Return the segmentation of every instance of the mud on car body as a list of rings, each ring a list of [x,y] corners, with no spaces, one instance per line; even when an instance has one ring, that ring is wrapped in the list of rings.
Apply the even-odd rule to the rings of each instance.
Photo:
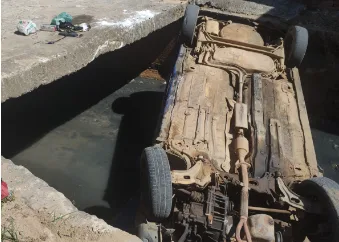
[[[174,72],[168,84],[162,117],[154,146],[145,149],[141,158],[141,207],[137,218],[138,234],[143,241],[278,241],[303,241],[307,236],[310,241],[339,241],[339,185],[324,176],[318,168],[297,66],[301,63],[307,49],[308,33],[306,29],[294,25],[283,35],[278,30],[264,24],[220,14],[216,15],[205,10],[202,15],[198,6],[188,5],[183,22],[182,36],[185,42],[180,49]]]

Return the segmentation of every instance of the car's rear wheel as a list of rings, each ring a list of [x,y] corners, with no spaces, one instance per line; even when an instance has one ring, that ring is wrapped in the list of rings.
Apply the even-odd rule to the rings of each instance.
[[[306,52],[308,44],[308,33],[307,29],[304,28],[299,26],[292,26],[288,31],[285,37],[284,43],[285,53],[285,62],[287,66],[291,68],[294,67],[298,67],[302,62]]]
[[[166,152],[162,148],[157,146],[145,148],[141,158],[141,197],[143,205],[145,209],[145,213],[148,220],[160,221],[166,218],[170,215],[172,207],[172,188],[170,168],[168,158]]]
[[[328,178],[324,177],[316,177],[304,181],[299,184],[296,188],[296,192],[303,197],[308,198],[320,204],[323,213],[322,215],[310,214],[306,214],[305,217],[301,223],[304,223],[302,234],[307,236],[310,241],[315,241],[332,242],[339,241],[339,184]]]
[[[183,21],[182,30],[182,34],[183,40],[186,45],[191,46],[193,42],[195,30],[196,25],[200,8],[196,5],[192,4],[188,4],[190,5],[187,5]]]

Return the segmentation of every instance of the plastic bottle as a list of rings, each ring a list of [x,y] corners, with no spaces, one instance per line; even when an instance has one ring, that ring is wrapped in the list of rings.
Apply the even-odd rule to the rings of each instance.
[[[46,24],[42,24],[40,27],[40,31],[44,31],[53,32],[57,31],[57,26],[55,25]]]

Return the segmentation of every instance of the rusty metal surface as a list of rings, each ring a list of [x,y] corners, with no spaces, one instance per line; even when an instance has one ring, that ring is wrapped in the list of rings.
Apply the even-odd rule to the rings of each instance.
[[[275,65],[274,60],[270,57],[266,55],[233,47],[224,48],[220,48],[216,47],[215,51],[211,60],[211,63],[219,64],[223,64],[232,63],[243,68],[247,71],[253,73],[253,72],[266,73],[271,73],[275,71]]]
[[[222,28],[220,32],[220,36],[223,38],[227,38],[228,39],[246,43],[262,46],[264,45],[264,42],[261,36],[258,32],[256,32],[255,28],[248,25],[241,24],[237,23],[231,23]]]
[[[299,117],[301,128],[302,128],[304,141],[303,145],[304,155],[304,159],[309,167],[312,178],[314,176],[322,176],[318,169],[315,151],[309,122],[303,93],[300,79],[299,72],[297,68],[293,68],[291,74],[293,81],[294,87],[296,91],[296,99],[299,113]]]
[[[220,69],[210,67],[196,64],[193,62],[187,66],[187,71],[183,77],[183,80],[179,85],[176,93],[175,104],[171,113],[168,141],[171,150],[187,155],[194,164],[193,158],[200,155],[209,160],[217,166],[220,170],[222,164],[225,164],[224,169],[230,170],[230,163],[229,150],[232,137],[230,129],[230,123],[225,122],[231,120],[233,115],[234,97],[234,89],[231,78],[226,72]]]
[[[252,116],[252,122],[255,129],[254,136],[256,148],[253,154],[253,157],[254,177],[258,178],[263,176],[267,170],[268,164],[268,156],[266,138],[266,127],[264,124],[264,109],[263,102],[262,83],[262,79],[260,74],[254,74],[252,78],[252,111],[253,109]]]
[[[296,99],[296,94],[292,84],[286,80],[273,80],[262,77],[263,109],[264,125],[266,129],[266,142],[270,151],[268,167],[270,173],[277,171],[282,173],[284,177],[284,181],[288,184],[296,180],[303,180],[311,177],[310,171],[304,153],[304,145],[307,141],[305,140],[303,131],[299,117],[299,111]]]
[[[287,210],[279,209],[267,208],[261,207],[257,207],[249,206],[248,209],[252,211],[259,211],[263,212],[278,213],[287,214],[291,214],[291,211]]]
[[[250,51],[267,55],[277,59],[283,59],[285,54],[280,51],[274,51],[271,49],[264,46],[258,46],[247,44],[240,42],[235,41],[226,39],[216,37],[211,35],[211,40],[202,39],[201,42],[206,43],[214,43],[225,46],[234,47]]]
[[[296,182],[307,179],[318,173],[315,158],[307,149],[313,149],[313,144],[308,142],[307,125],[303,100],[299,77],[294,71],[289,76],[284,61],[283,39],[278,35],[260,37],[259,33],[252,27],[245,28],[244,33],[221,31],[218,35],[218,30],[225,26],[226,22],[213,20],[203,17],[197,27],[196,46],[180,52],[175,75],[170,84],[161,133],[157,140],[167,152],[171,168],[172,181],[176,196],[175,208],[178,213],[178,219],[182,224],[189,223],[190,230],[204,241],[200,235],[205,233],[210,235],[221,236],[213,233],[220,230],[224,233],[228,222],[226,206],[221,206],[221,199],[210,195],[211,188],[225,195],[235,206],[230,206],[230,211],[236,211],[238,225],[232,222],[234,231],[230,236],[240,242],[246,237],[246,241],[275,241],[275,232],[280,233],[279,226],[275,231],[273,218],[263,213],[267,213],[288,223],[292,220],[298,221],[303,215],[302,210],[318,214],[317,204],[299,196],[291,190]],[[212,201],[219,201],[216,207],[224,210],[213,214]],[[193,199],[192,192],[197,192],[204,195],[197,200]],[[218,219],[224,224],[216,226],[217,216],[224,214]],[[203,232],[199,234],[196,226],[201,226]],[[202,212],[203,206],[207,210]]]
[[[282,59],[272,57],[263,53],[257,53],[243,49],[244,45],[261,51],[273,53],[277,50],[284,52],[281,43],[275,46],[264,46],[253,27],[245,28],[244,37],[240,38],[241,34],[231,32],[237,37],[231,38],[232,34],[220,31],[221,37],[216,36],[216,30],[210,31],[214,36],[204,33],[204,24],[198,30],[198,42],[193,52],[187,50],[181,53],[182,60],[178,77],[174,79],[176,83],[175,90],[171,90],[171,97],[172,103],[165,113],[163,121],[166,125],[166,129],[161,130],[161,135],[157,140],[162,142],[167,152],[184,161],[187,171],[196,164],[199,159],[212,164],[212,171],[236,173],[237,158],[235,154],[233,137],[235,130],[236,120],[234,116],[235,101],[243,94],[238,89],[238,81],[243,79],[241,75],[252,76],[247,80],[251,82],[250,101],[246,103],[251,114],[249,120],[251,124],[249,128],[253,137],[248,138],[251,142],[249,156],[252,167],[253,177],[258,183],[257,190],[262,190],[271,195],[270,189],[272,185],[267,178],[267,174],[274,174],[279,171],[285,183],[289,186],[292,182],[309,178],[318,173],[313,146],[308,140],[310,136],[306,134],[302,107],[299,99],[303,100],[299,93],[302,89],[295,88],[286,75]],[[217,44],[216,40],[222,39],[239,43],[244,40],[242,48],[228,47]],[[236,53],[232,56],[226,50],[234,49]],[[267,66],[258,56],[268,59]],[[247,64],[254,65],[250,69]],[[236,73],[237,68],[243,70]],[[241,126],[248,127],[244,122]],[[242,51],[241,56],[237,51]],[[215,27],[215,21],[211,24]],[[224,28],[234,25],[230,24]],[[249,35],[254,32],[253,36]]]
[[[274,221],[272,217],[268,215],[264,214],[257,214],[249,217],[248,220],[249,228],[253,241],[272,242],[276,241],[275,240]]]
[[[187,170],[173,170],[171,173],[172,183],[174,184],[189,185],[193,185],[195,184],[202,188],[206,187],[211,181],[211,169],[210,165],[201,161],[198,161],[194,166]]]

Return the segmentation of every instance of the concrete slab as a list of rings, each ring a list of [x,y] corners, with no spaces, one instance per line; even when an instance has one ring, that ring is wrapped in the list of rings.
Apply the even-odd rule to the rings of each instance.
[[[31,91],[38,87],[52,82],[63,76],[67,75],[80,69],[102,54],[120,48],[144,37],[150,33],[167,25],[177,20],[183,16],[186,2],[176,1],[142,0],[75,0],[71,1],[67,0],[56,1],[48,0],[42,2],[37,0],[29,1],[20,0],[16,1],[4,0],[2,4],[2,37],[1,41],[2,47],[2,74],[2,92],[1,101],[3,102],[10,98],[14,98]],[[92,28],[89,32],[85,32],[82,38],[66,38],[54,44],[46,44],[46,41],[52,41],[60,38],[57,33],[41,32],[28,36],[19,35],[15,33],[18,21],[30,19],[37,24],[50,23],[52,18],[63,11],[67,12],[78,19],[77,21],[90,23]]]

